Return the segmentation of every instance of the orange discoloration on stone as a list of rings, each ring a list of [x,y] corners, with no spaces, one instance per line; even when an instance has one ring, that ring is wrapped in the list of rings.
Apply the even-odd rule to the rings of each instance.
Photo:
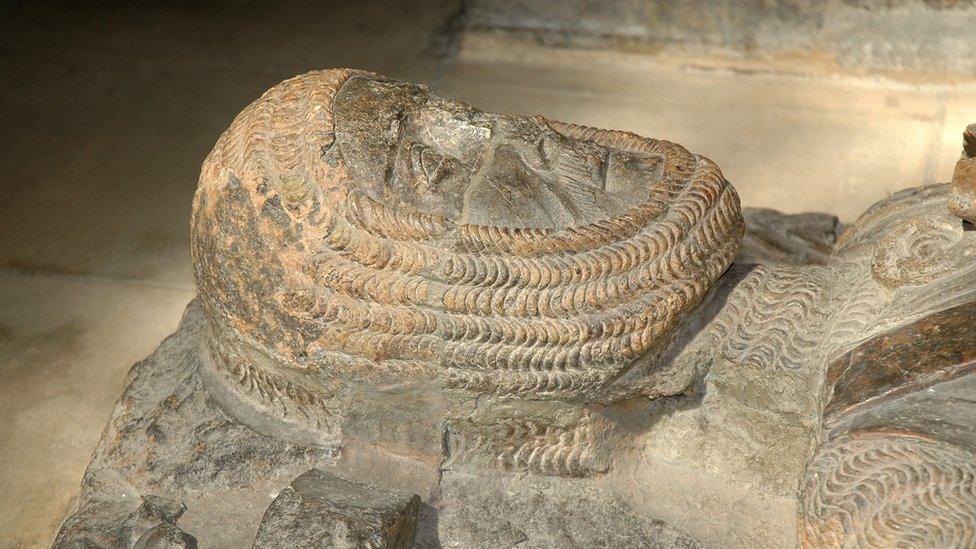
[[[950,186],[950,195],[948,201],[949,212],[971,223],[976,223],[976,123],[967,127],[964,133],[963,156],[956,164]]]

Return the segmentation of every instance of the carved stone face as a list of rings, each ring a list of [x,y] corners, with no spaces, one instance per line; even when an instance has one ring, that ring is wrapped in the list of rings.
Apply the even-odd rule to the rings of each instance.
[[[342,87],[335,99],[335,150],[327,153],[344,161],[356,186],[375,200],[394,207],[442,215],[452,222],[495,226],[557,229],[583,225],[622,214],[630,205],[646,200],[647,184],[661,177],[662,156],[609,148],[594,142],[569,138],[553,129],[544,119],[484,113],[459,102],[438,98],[421,86],[354,75]]]

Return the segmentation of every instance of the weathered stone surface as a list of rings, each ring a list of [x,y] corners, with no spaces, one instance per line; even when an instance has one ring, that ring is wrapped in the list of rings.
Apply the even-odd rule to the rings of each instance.
[[[143,511],[162,518],[144,522],[146,530],[159,522],[178,523],[179,528],[205,546],[248,546],[252,542],[263,514],[275,494],[301,473],[313,467],[334,465],[338,449],[289,445],[253,431],[225,415],[207,393],[198,374],[200,350],[206,329],[206,317],[197,300],[189,305],[178,331],[164,341],[151,357],[135,365],[83,479],[82,494],[76,511],[65,520],[55,545],[66,546],[87,538],[97,547],[111,547],[135,543],[142,530],[122,536],[112,533],[115,529],[131,530],[127,523],[142,504]],[[167,501],[165,506],[151,502]]]
[[[442,481],[442,493],[436,504],[436,521],[429,521],[428,530],[418,534],[417,547],[424,549],[438,547],[492,548],[503,547],[536,548],[561,547],[607,547],[698,548],[700,544],[658,520],[642,516],[605,485],[585,479],[495,474],[477,474],[446,472]]]
[[[820,398],[823,370],[820,346],[829,322],[828,293],[823,290],[831,278],[823,266],[765,265],[733,265],[704,311],[707,320],[684,345],[674,360],[694,362],[702,371],[700,380],[685,395],[655,400],[636,447],[639,453],[616,461],[617,468],[611,476],[617,491],[625,496],[630,504],[696,537],[708,546],[790,547],[794,538],[794,501],[808,460],[817,445],[821,433]]]
[[[167,523],[161,523],[147,530],[137,541],[135,545],[135,549],[196,549],[197,545],[196,540],[184,532],[174,525]]]
[[[972,283],[976,272],[976,233],[966,230],[961,221],[946,211],[947,185],[934,185],[904,190],[870,208],[840,237],[831,261],[836,274],[831,299],[834,319],[826,345],[830,359],[835,358],[868,338],[926,315],[973,299],[976,288]]]
[[[348,547],[406,549],[412,546],[420,505],[420,496],[387,491],[349,481],[320,470],[312,470],[303,474],[277,496],[263,517],[253,547],[262,549],[300,547]]]
[[[150,495],[142,498],[141,504],[131,500],[114,502],[92,501],[81,507],[78,512],[66,521],[54,543],[54,547],[74,548],[103,547],[123,547],[148,548],[175,547],[196,548],[197,544],[195,539],[181,530],[176,523],[187,508],[181,503]]]
[[[747,230],[735,259],[735,263],[759,263],[804,265],[813,264],[826,264],[837,238],[843,232],[843,227],[835,216],[825,214],[809,213],[788,215],[774,210],[762,208],[744,208],[743,215],[747,226]]]

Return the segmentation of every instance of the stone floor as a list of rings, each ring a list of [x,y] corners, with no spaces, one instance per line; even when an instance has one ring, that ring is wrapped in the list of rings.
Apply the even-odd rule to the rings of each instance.
[[[521,39],[484,34],[458,34],[458,0],[414,1],[319,4],[235,2],[218,7],[184,3],[132,3],[118,6],[14,2],[0,3],[0,438],[0,547],[45,547],[74,498],[86,463],[132,363],[146,356],[176,325],[194,290],[187,248],[187,218],[198,169],[210,146],[236,113],[268,87],[289,76],[315,68],[353,66],[430,84],[437,90],[490,110],[534,114],[675,140],[717,161],[748,205],[833,212],[847,221],[873,202],[902,187],[949,179],[965,123],[976,121],[976,85],[968,82],[928,85],[758,68],[683,63],[635,53],[549,49]]]

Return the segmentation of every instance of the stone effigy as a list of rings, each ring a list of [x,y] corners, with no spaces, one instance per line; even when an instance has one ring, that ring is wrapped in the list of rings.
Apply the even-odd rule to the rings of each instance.
[[[970,399],[976,353],[976,233],[960,219],[958,183],[907,190],[872,207],[846,231],[829,215],[786,216],[769,210],[740,210],[738,196],[714,163],[673,143],[546,120],[486,113],[413,85],[358,71],[334,70],[301,75],[269,90],[235,119],[204,163],[191,221],[192,252],[199,292],[178,331],[148,360],[136,365],[85,477],[78,509],[67,518],[54,544],[135,545],[157,539],[184,545],[466,546],[534,546],[964,546],[976,542],[976,408]]]
[[[713,163],[670,143],[547,121],[482,113],[460,103],[436,98],[423,88],[353,71],[311,73],[275,87],[239,116],[204,163],[192,224],[193,251],[202,302],[211,321],[206,365],[215,392],[234,416],[259,428],[271,428],[279,437],[326,444],[350,437],[428,455],[436,467],[445,425],[468,453],[472,437],[495,459],[542,472],[566,469],[582,474],[606,461],[588,423],[601,420],[575,403],[608,403],[661,392],[642,370],[654,369],[650,352],[677,327],[731,262],[743,231],[737,195]],[[502,425],[534,432],[523,440],[497,438]],[[504,446],[533,444],[533,452],[509,456]],[[397,424],[409,418],[411,433],[399,433]]]

